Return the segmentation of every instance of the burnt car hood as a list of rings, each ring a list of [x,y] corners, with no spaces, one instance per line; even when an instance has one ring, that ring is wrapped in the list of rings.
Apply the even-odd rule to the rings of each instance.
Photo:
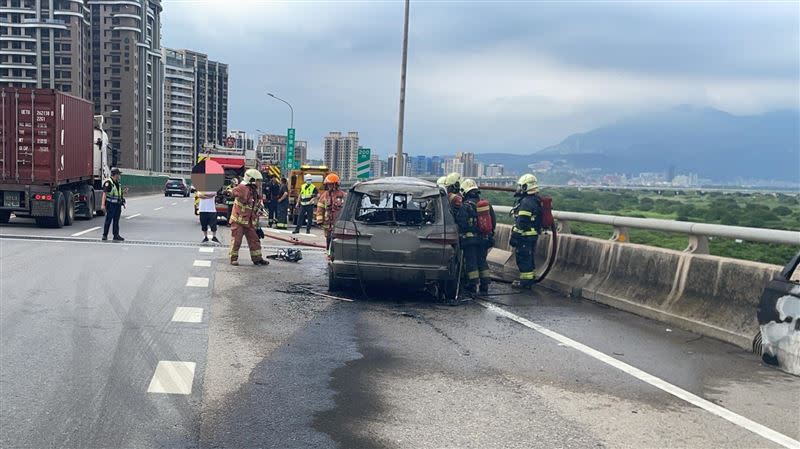
[[[438,195],[443,191],[437,184],[417,178],[411,177],[390,177],[357,183],[349,190],[364,194],[373,194],[387,191],[410,194],[414,197],[418,198]]]

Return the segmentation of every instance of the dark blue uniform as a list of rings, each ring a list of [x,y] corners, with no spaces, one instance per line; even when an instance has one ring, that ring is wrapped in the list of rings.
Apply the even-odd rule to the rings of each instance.
[[[493,226],[492,235],[482,235],[479,231],[477,224],[477,204],[480,198],[478,193],[469,192],[464,196],[462,206],[457,210],[456,220],[459,228],[460,240],[460,247],[463,252],[465,272],[467,279],[467,290],[474,291],[479,279],[481,292],[487,292],[491,273],[487,261],[488,250],[493,244],[493,236],[496,220],[493,208],[489,205]]]
[[[534,254],[539,235],[542,231],[541,216],[542,206],[538,195],[524,195],[515,211],[515,224],[512,229],[511,244],[515,247],[516,263],[520,273],[519,281],[521,286],[528,286],[532,285],[535,278],[535,269]]]

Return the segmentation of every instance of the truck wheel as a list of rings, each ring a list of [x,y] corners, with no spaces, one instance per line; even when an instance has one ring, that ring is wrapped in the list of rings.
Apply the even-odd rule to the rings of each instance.
[[[74,194],[71,192],[65,192],[64,194],[66,207],[65,211],[65,215],[64,226],[71,226],[75,219],[75,203]]]
[[[11,211],[0,211],[0,223],[4,224],[8,223],[10,219]]]
[[[95,198],[94,191],[91,189],[87,196],[86,207],[86,213],[83,218],[90,220],[94,218],[95,210]]]
[[[61,191],[56,191],[54,195],[55,212],[55,216],[48,218],[46,222],[49,227],[57,228],[61,228],[64,226],[66,219],[66,209],[67,207],[65,197]]]

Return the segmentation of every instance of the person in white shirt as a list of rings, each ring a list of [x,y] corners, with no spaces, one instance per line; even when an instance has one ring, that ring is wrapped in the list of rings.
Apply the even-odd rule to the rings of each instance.
[[[222,243],[216,238],[217,224],[217,214],[215,201],[216,192],[197,192],[200,199],[198,207],[201,226],[203,234],[202,244],[209,241],[207,234],[208,228],[210,228],[212,232],[212,241],[216,243]]]

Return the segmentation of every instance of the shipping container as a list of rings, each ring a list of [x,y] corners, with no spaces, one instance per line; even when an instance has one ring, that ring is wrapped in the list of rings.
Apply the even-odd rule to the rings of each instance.
[[[0,196],[0,222],[7,222],[12,212],[18,216],[30,216],[35,218],[38,224],[58,227],[71,224],[75,214],[91,219],[96,211],[103,211],[94,190],[99,190],[103,174],[104,155],[107,140],[99,139],[103,143],[95,145],[95,135],[106,137],[101,125],[96,128],[91,102],[50,89],[21,89],[4,87],[0,89]]]
[[[17,183],[56,186],[91,178],[94,172],[93,131],[93,103],[54,90],[44,89],[19,89],[3,88],[0,92],[1,114],[0,118],[2,154],[0,158],[0,174],[3,183]]]

